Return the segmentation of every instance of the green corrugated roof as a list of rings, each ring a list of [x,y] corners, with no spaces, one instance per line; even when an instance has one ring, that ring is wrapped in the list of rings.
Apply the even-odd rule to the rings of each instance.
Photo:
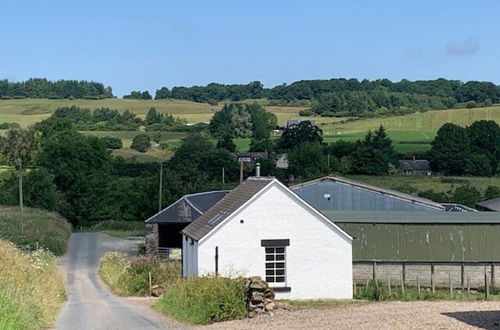
[[[392,223],[396,224],[400,223],[415,224],[500,224],[500,213],[496,212],[414,212],[386,211],[319,211],[335,223]]]

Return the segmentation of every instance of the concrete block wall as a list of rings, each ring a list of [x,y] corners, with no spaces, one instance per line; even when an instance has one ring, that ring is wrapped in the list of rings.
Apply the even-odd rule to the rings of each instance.
[[[462,264],[458,263],[454,264],[434,264],[434,274],[431,276],[432,267],[430,263],[409,264],[395,263],[375,263],[375,273],[373,263],[354,262],[353,265],[353,282],[363,284],[368,280],[372,280],[375,275],[376,279],[386,283],[390,280],[391,284],[399,285],[404,277],[405,284],[415,286],[417,283],[417,277],[421,286],[430,286],[433,279],[435,287],[449,287],[450,280],[454,288],[467,287],[467,279],[471,288],[484,287],[485,281],[485,272],[487,276],[488,285],[493,286],[500,286],[500,264],[469,264],[465,263],[463,266],[463,278],[462,275]]]

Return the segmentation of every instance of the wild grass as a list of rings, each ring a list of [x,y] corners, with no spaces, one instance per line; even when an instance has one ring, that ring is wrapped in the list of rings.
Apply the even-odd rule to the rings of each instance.
[[[18,206],[0,206],[0,237],[10,241],[18,245],[31,245],[38,241],[39,247],[49,249],[54,255],[62,255],[66,252],[67,242],[71,233],[71,225],[63,218],[58,214],[42,210],[24,207],[24,233],[21,235],[20,210]]]
[[[480,288],[477,290],[473,290],[469,293],[466,289],[454,289],[450,292],[450,288],[435,288],[434,293],[431,288],[418,287],[412,286],[406,286],[403,288],[399,285],[392,285],[390,288],[384,281],[368,281],[368,285],[357,285],[356,290],[355,299],[374,301],[388,301],[392,300],[396,301],[439,300],[463,300],[470,301],[485,300],[484,288]],[[500,295],[498,295],[498,289],[492,288],[489,298],[491,300],[500,300]]]
[[[155,306],[155,308],[161,312],[183,321],[198,324],[203,324],[213,322],[245,317],[247,315],[246,302],[246,293],[245,280],[241,278],[232,279],[221,277],[192,277],[183,281],[179,281],[170,286]]]
[[[125,255],[117,252],[109,252],[101,258],[99,269],[99,273],[104,282],[108,285],[115,294],[122,296],[146,296],[150,294],[149,289],[149,274],[151,271],[152,286],[159,288],[161,290],[167,288],[181,278],[181,271],[179,263],[162,263],[158,257],[154,256],[140,256],[129,260]]]
[[[145,232],[145,226],[144,222],[140,221],[117,221],[112,220],[106,221],[99,222],[88,228],[83,229],[87,231],[103,232],[112,236],[123,237],[140,236],[144,236]]]
[[[39,250],[29,253],[24,253],[15,248],[14,244],[0,239],[0,329],[7,329],[18,330],[42,329],[52,326],[55,319],[66,297],[63,278],[58,272],[55,258],[49,251]]]

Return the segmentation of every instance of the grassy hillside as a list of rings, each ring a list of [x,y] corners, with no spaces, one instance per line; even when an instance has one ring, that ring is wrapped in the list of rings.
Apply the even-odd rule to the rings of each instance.
[[[484,119],[494,120],[500,123],[500,105],[486,108],[442,110],[399,116],[365,119],[346,122],[344,118],[312,117],[323,130],[325,141],[330,142],[342,139],[352,141],[363,138],[368,130],[373,130],[382,125],[387,129],[388,134],[394,141],[396,150],[403,153],[428,150],[437,130],[445,123],[450,122],[465,126],[477,120]],[[0,122],[18,122],[23,126],[27,126],[46,118],[58,107],[73,105],[91,109],[102,107],[107,107],[123,111],[127,109],[141,116],[145,116],[150,107],[154,107],[161,112],[166,112],[185,119],[190,123],[208,122],[215,111],[221,108],[224,103],[214,106],[204,103],[198,103],[182,100],[144,100],[122,99],[87,100],[16,99],[15,99],[13,100],[0,100]],[[98,136],[112,136],[121,138],[125,149],[114,151],[114,154],[129,158],[135,158],[140,161],[157,161],[161,159],[168,159],[172,154],[175,147],[179,145],[186,133],[163,133],[165,142],[172,146],[169,150],[161,152],[157,151],[149,151],[144,155],[128,148],[137,132],[100,132],[96,131],[83,133]],[[277,116],[279,124],[284,125],[288,119],[299,118],[298,112],[304,107],[286,107],[266,106],[268,100],[260,99],[258,100],[246,100],[242,102],[257,102],[263,105]],[[235,142],[241,151],[247,150],[251,139],[236,139]]]
[[[0,238],[6,239],[17,245],[31,245],[38,241],[40,247],[48,249],[56,255],[61,255],[65,253],[67,245],[67,241],[71,233],[71,225],[63,218],[57,214],[38,209],[28,208],[24,208],[24,235],[20,231],[20,223],[19,208],[15,206],[0,206]]]
[[[123,99],[83,100],[22,99],[14,99],[10,100],[0,100],[0,122],[18,122],[24,127],[49,117],[56,108],[66,106],[77,106],[85,108],[94,109],[102,107],[106,107],[123,111],[128,110],[140,116],[144,117],[151,107],[155,107],[159,112],[168,113],[186,119],[189,123],[208,122],[215,111],[219,110],[223,105],[223,103],[213,106],[206,103],[199,103],[182,100],[145,100]],[[296,118],[300,110],[305,109],[302,107],[266,107],[268,110],[276,114],[280,123],[285,123],[287,119]],[[251,102],[255,101],[265,104],[265,100],[248,100],[244,102]]]
[[[66,297],[63,278],[58,272],[54,256],[48,252],[40,250],[30,253],[24,253],[19,250],[10,242],[0,239],[0,329],[17,330],[44,329],[54,325],[54,321]]]

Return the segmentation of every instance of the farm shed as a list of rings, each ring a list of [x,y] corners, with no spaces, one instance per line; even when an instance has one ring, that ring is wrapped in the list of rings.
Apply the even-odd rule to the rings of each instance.
[[[337,176],[330,176],[291,187],[294,192],[316,209],[321,210],[356,211],[370,210],[379,211],[444,211],[444,207],[440,204],[427,199],[393,190],[367,184]]]
[[[193,276],[211,273],[217,273],[227,276],[260,276],[271,285],[279,298],[307,299],[316,298],[352,298],[352,238],[333,223],[274,178],[250,177],[183,230],[183,272],[185,276]]]
[[[480,202],[476,204],[476,207],[481,210],[484,211],[493,211],[500,212],[500,197],[498,198],[492,199]]]
[[[182,248],[182,238],[181,231],[190,223],[196,219],[226,195],[229,191],[211,191],[185,195],[178,200],[145,221],[146,225],[146,244],[148,253],[160,252],[165,257],[169,257],[170,252],[174,249],[178,249]]]
[[[373,277],[376,272],[383,280],[390,274],[399,274],[394,279],[399,280],[400,276],[406,276],[414,281],[417,274],[422,281],[430,280],[430,274],[437,266],[440,270],[435,281],[446,286],[452,275],[456,284],[463,285],[467,275],[471,276],[471,282],[482,284],[484,279],[485,265],[494,283],[498,275],[497,264],[500,265],[500,216],[491,212],[411,212],[323,211],[321,212],[353,237],[353,275],[355,280],[364,281]]]
[[[399,170],[405,175],[421,175],[428,176],[432,175],[432,171],[428,160],[418,160],[415,159],[411,160],[399,160]]]

